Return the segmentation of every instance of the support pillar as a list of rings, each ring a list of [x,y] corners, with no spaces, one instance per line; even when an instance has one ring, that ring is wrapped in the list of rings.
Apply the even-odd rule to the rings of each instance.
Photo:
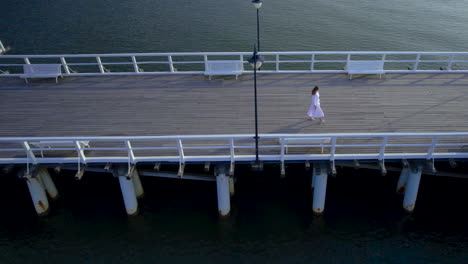
[[[224,166],[217,166],[215,171],[216,175],[217,190],[218,210],[220,216],[225,216],[229,215],[230,211],[230,186],[228,177],[226,175],[226,167]]]
[[[134,186],[135,192],[137,198],[142,198],[144,195],[144,189],[143,189],[139,174],[137,170],[135,170],[134,174],[133,172],[132,181]]]
[[[125,206],[127,214],[131,216],[138,214],[138,204],[134,186],[133,181],[132,179],[128,179],[127,176],[128,171],[126,167],[122,166],[117,169],[118,175],[118,177]]]
[[[49,210],[49,204],[46,193],[39,180],[36,176],[35,178],[26,178],[27,185],[31,196],[32,201],[34,205],[36,211],[39,216],[47,215]]]
[[[403,195],[405,192],[406,187],[408,179],[409,174],[410,172],[410,168],[408,167],[403,167],[397,184],[396,190],[397,194]]]
[[[38,179],[39,177],[41,181],[45,190],[49,196],[52,200],[56,200],[58,197],[59,196],[58,191],[46,167],[42,167],[39,171],[38,175]]]
[[[406,211],[411,213],[414,210],[417,197],[422,171],[422,165],[418,164],[419,165],[412,165],[409,170],[409,173],[405,192],[403,204],[403,207]]]
[[[327,173],[327,168],[325,164],[319,163],[315,163],[314,165],[312,182],[313,186],[313,212],[318,215],[322,214],[324,210],[326,193],[327,183],[328,174]]]

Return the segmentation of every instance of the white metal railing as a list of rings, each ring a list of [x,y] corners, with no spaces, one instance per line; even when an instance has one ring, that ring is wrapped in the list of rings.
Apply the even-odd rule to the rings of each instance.
[[[0,42],[0,54],[4,53],[5,51],[6,53],[6,49],[1,41]]]
[[[255,147],[253,135],[247,134],[242,135],[170,136],[110,137],[42,137],[20,138],[0,138],[0,164],[57,164],[76,163],[80,164],[115,163],[127,163],[132,164],[150,162],[171,162],[183,164],[190,162],[194,163],[211,162],[247,162],[255,160]],[[465,147],[468,146],[468,132],[463,133],[360,133],[338,134],[260,134],[260,160],[283,162],[287,161],[352,160],[377,160],[381,161],[396,159],[424,159],[428,160],[453,158],[462,159],[468,159],[468,152]],[[323,146],[316,144],[288,145],[284,139],[300,138],[312,140],[325,137],[330,138],[330,143],[323,145],[327,150],[324,154],[318,150]],[[48,142],[51,147],[33,147],[38,142]],[[285,147],[295,150],[288,153],[284,152]],[[89,145],[83,146],[81,141],[89,141]],[[44,157],[37,154],[44,151]],[[53,142],[58,142],[55,147]],[[64,146],[66,142],[70,144]]]
[[[235,59],[247,64],[247,59],[252,56],[252,52],[192,52],[190,53],[132,53],[110,54],[78,54],[56,55],[6,55],[0,56],[0,69],[3,73],[0,77],[14,77],[22,74],[22,65],[33,63],[58,63],[62,64],[64,76],[91,76],[114,75],[146,75],[169,74],[203,74],[206,61],[210,60]],[[389,73],[436,73],[447,72],[468,73],[468,52],[412,52],[382,51],[304,51],[302,52],[260,52],[259,54],[265,57],[265,61],[259,73],[345,73],[346,62],[350,60],[380,60],[384,62],[384,72]],[[251,73],[251,70],[244,70],[244,73]]]

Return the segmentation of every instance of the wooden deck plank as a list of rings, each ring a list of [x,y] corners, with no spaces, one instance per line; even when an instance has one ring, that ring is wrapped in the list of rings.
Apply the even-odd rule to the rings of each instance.
[[[153,135],[236,134],[254,132],[253,97],[253,80],[251,75],[243,75],[237,80],[232,77],[217,77],[210,81],[201,76],[179,76],[116,76],[94,77],[67,77],[58,84],[49,80],[36,80],[26,85],[21,79],[0,78],[0,137],[21,136],[101,136],[124,135],[132,136]],[[381,80],[374,76],[362,75],[350,81],[345,74],[260,74],[258,80],[259,133],[314,133],[373,132],[468,132],[468,120],[466,103],[468,98],[467,74],[389,74]],[[322,107],[326,115],[326,124],[305,120],[310,101],[310,89],[316,85],[320,87]]]

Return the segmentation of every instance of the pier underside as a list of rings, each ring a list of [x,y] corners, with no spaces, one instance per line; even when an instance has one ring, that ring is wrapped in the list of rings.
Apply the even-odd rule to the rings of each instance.
[[[95,77],[66,77],[57,84],[52,79],[36,79],[27,84],[19,78],[0,78],[0,109],[1,137],[36,136],[117,136],[231,134],[253,133],[254,119],[253,75],[243,75],[237,80],[232,76],[215,77],[212,81],[201,75],[174,75],[170,76],[117,76]],[[468,74],[389,74],[381,79],[374,75],[358,75],[350,81],[345,74],[258,74],[259,133],[326,133],[371,132],[468,132],[466,105],[468,97]],[[317,122],[306,120],[306,115],[310,102],[310,91],[315,84],[320,87],[321,101],[326,117],[326,123],[321,125]]]

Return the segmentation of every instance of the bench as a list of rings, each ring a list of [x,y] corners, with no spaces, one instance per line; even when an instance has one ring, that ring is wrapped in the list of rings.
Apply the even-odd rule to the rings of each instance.
[[[322,154],[324,149],[323,145],[331,142],[331,138],[329,137],[318,137],[316,138],[283,138],[283,142],[285,146],[286,153],[288,153],[288,146],[291,145],[296,145],[313,144],[317,144],[321,145],[321,152]]]
[[[76,148],[74,141],[37,141],[35,142],[29,142],[30,145],[36,148],[42,148],[40,149],[49,148]],[[90,148],[89,141],[78,141],[80,148]],[[43,150],[40,150],[42,159],[44,156]]]
[[[238,75],[242,74],[244,69],[243,66],[243,62],[239,60],[214,60],[212,61],[205,61],[205,70],[204,74],[209,76],[210,81],[212,75],[235,75],[237,81]]]
[[[346,66],[346,71],[347,69],[349,75],[349,79],[351,80],[353,74],[379,74],[381,79],[382,74],[385,74],[384,69],[384,61],[376,60],[377,61],[352,60],[348,60]]]
[[[61,64],[27,64],[23,65],[24,74],[20,75],[20,78],[24,78],[26,82],[27,83],[28,83],[27,79],[30,78],[54,78],[56,79],[56,83],[58,82],[58,78],[59,76],[63,78],[61,70]]]

